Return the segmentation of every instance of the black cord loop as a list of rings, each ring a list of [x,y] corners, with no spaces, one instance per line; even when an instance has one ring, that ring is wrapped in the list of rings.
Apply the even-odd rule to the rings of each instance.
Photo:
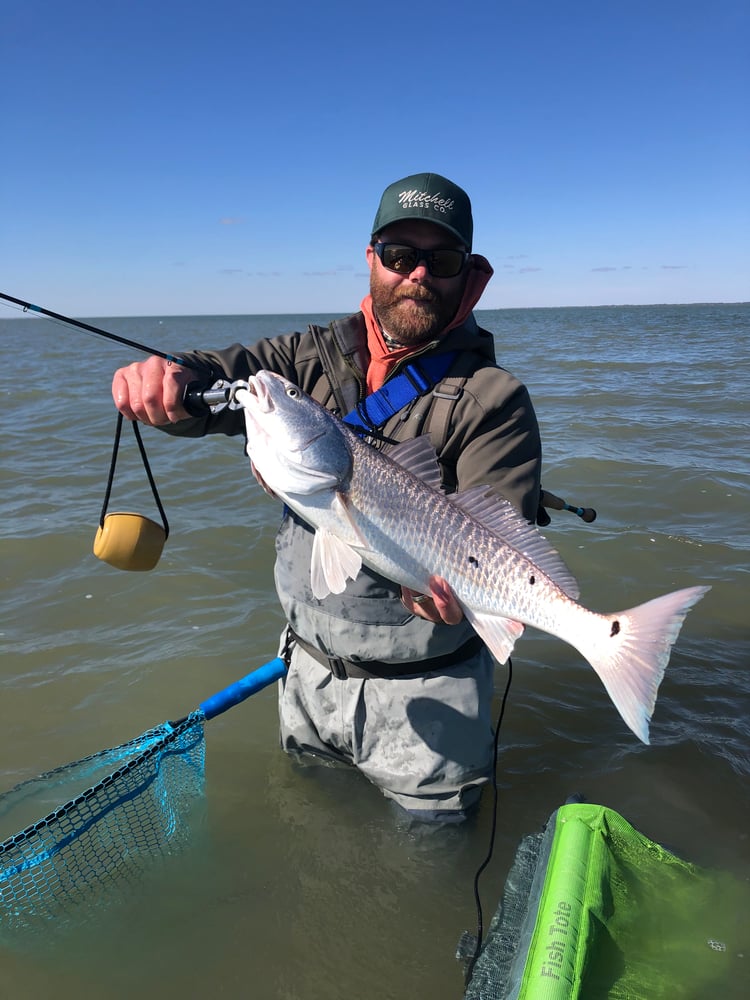
[[[147,476],[163,525],[165,533],[165,541],[169,534],[169,525],[151,470],[137,422],[132,422],[133,431]],[[123,413],[118,413],[111,461],[105,495],[98,525],[103,528],[105,517],[109,503],[114,477],[121,436],[123,421]]]

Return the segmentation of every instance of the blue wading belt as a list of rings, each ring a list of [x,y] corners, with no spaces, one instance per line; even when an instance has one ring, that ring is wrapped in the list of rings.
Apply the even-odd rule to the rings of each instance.
[[[422,357],[409,364],[399,375],[393,377],[380,388],[361,401],[343,420],[360,435],[373,434],[389,419],[415,399],[434,389],[448,371],[456,357],[457,352],[449,352],[444,354]]]

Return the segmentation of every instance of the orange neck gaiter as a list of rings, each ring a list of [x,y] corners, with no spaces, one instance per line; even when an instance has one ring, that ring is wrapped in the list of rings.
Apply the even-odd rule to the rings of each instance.
[[[360,308],[365,318],[370,361],[367,373],[367,387],[371,394],[383,385],[391,371],[402,359],[421,352],[428,345],[409,346],[392,349],[388,347],[384,339],[380,325],[373,311],[372,297],[368,294],[362,301]],[[479,255],[471,255],[471,267],[461,302],[453,319],[440,336],[444,336],[451,330],[461,325],[468,317],[481,296],[493,273],[493,269],[487,260]]]

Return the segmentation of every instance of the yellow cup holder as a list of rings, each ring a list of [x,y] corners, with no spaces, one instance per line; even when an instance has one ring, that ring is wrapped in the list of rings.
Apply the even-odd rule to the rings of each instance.
[[[137,423],[131,423],[152,492],[163,523],[159,524],[148,517],[132,512],[107,512],[113,482],[123,420],[122,414],[118,414],[110,471],[103,505],[93,547],[94,556],[118,569],[130,571],[148,571],[156,566],[161,556],[169,531],[169,525],[149,465]]]
[[[103,525],[97,529],[93,547],[94,556],[118,569],[132,571],[147,571],[153,569],[160,559],[167,536],[164,527],[149,518],[139,514],[128,512],[113,512],[105,516]]]

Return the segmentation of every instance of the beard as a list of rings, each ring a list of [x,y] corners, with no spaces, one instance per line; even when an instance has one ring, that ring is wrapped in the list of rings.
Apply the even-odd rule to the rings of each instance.
[[[377,269],[373,269],[370,278],[370,289],[374,313],[386,333],[401,346],[413,346],[438,339],[456,314],[463,295],[465,281],[458,283],[458,287],[445,294],[426,284],[401,285],[394,287],[381,281]]]

